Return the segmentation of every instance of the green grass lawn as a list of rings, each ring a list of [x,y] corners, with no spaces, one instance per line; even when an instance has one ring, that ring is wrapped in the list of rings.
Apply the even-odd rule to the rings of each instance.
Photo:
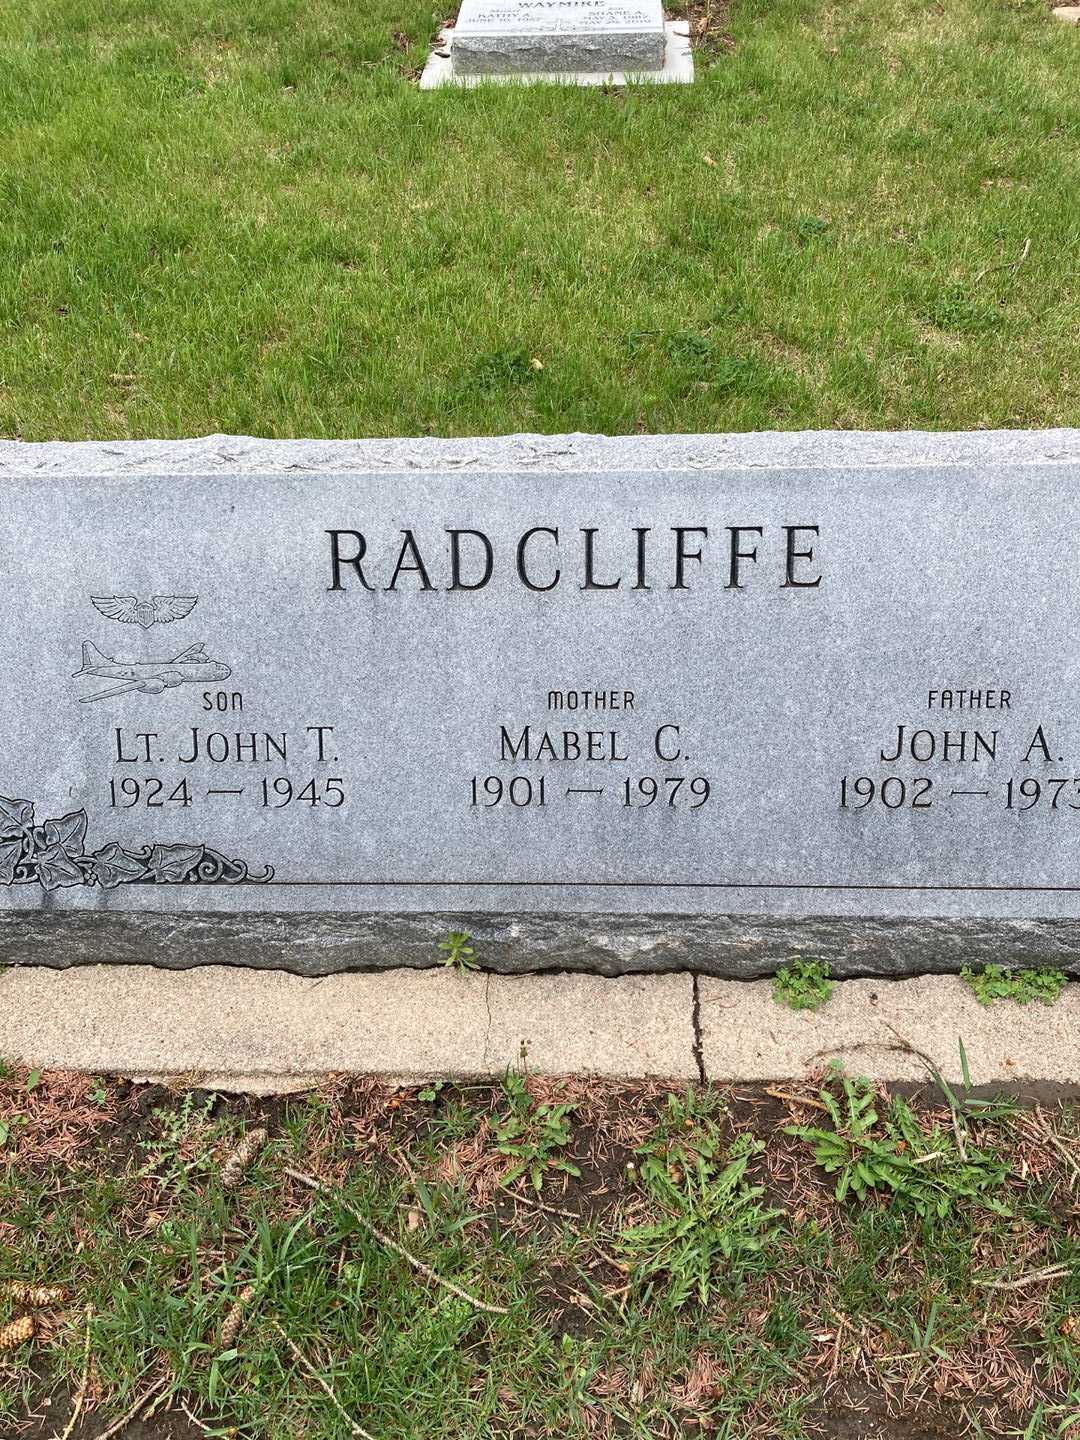
[[[1052,20],[1044,3],[998,0],[737,0],[726,23],[734,46],[701,49],[695,86],[591,91],[544,87],[419,94],[414,81],[439,18],[419,0],[22,0],[4,0],[0,27],[0,434],[24,439],[171,436],[215,431],[318,436],[585,430],[611,432],[777,428],[1038,426],[1080,423],[1080,32]]]
[[[370,1080],[341,1081],[289,1101],[242,1101],[0,1066],[0,1433],[8,1440],[62,1435],[82,1392],[86,1403],[74,1440],[97,1440],[142,1397],[165,1408],[131,1440],[196,1440],[204,1433],[236,1440],[654,1440],[990,1440],[1074,1440],[1080,1432],[1080,1107],[973,1109],[958,1099],[954,1122],[932,1087],[912,1109],[860,1085],[707,1088],[666,1097],[662,1085],[540,1081],[402,1091]],[[237,1142],[264,1126],[241,1165]],[[290,1171],[318,1178],[314,1192]]]

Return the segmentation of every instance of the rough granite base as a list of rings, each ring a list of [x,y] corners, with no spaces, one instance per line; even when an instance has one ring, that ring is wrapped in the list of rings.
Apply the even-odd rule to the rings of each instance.
[[[523,84],[552,83],[583,87],[621,86],[631,83],[687,84],[694,81],[694,61],[687,21],[677,20],[664,23],[660,65],[654,68],[619,69],[578,67],[556,70],[537,70],[506,72],[464,73],[454,65],[455,29],[447,28],[439,32],[420,79],[419,88],[424,91],[450,86],[469,88],[492,84]]]
[[[3,963],[57,967],[98,964],[149,964],[174,969],[217,964],[281,970],[312,977],[341,972],[435,967],[442,961],[439,944],[451,930],[468,932],[480,967],[497,973],[514,974],[551,970],[589,972],[607,976],[684,971],[728,979],[759,979],[800,955],[827,961],[838,978],[885,977],[927,973],[957,973],[964,965],[1053,966],[1080,978],[1080,920],[886,919],[870,918],[659,915],[459,914],[346,914],[178,915],[0,912],[0,957]]]
[[[600,36],[587,34],[550,36],[458,36],[451,45],[454,71],[461,75],[472,75],[583,72],[635,72],[660,70],[664,63],[665,39],[662,29],[657,33],[608,33]]]

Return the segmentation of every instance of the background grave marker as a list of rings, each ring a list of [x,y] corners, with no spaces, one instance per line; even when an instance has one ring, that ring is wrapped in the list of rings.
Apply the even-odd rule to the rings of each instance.
[[[448,83],[472,85],[490,79],[556,79],[575,84],[624,83],[628,78],[684,82],[694,79],[686,22],[665,22],[661,0],[463,0],[454,25],[443,32],[421,80],[421,89]]]

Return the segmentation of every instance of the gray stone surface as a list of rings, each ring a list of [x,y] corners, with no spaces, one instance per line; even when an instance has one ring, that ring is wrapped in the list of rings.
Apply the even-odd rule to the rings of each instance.
[[[26,862],[0,890],[0,960],[58,965],[111,958],[181,965],[224,959],[310,971],[431,963],[448,928],[468,929],[491,968],[697,969],[752,975],[806,950],[832,958],[838,974],[952,967],[976,958],[1080,964],[1074,769],[1080,772],[1080,737],[1071,712],[1078,667],[1070,632],[1079,586],[1061,537],[1076,521],[1080,437],[1060,431],[1029,434],[511,438],[504,440],[279,443],[224,437],[133,445],[0,445],[5,616],[0,656],[11,736],[0,795],[29,802],[4,821],[0,860]],[[411,528],[435,589],[420,590],[416,569],[370,593],[344,565],[345,591],[330,591],[328,527],[365,533],[370,583],[391,581],[402,530]],[[492,582],[480,592],[448,591],[447,528],[484,531],[496,552]],[[531,526],[559,526],[560,586],[543,594],[521,585],[513,564],[517,539]],[[599,732],[598,750],[627,760],[499,757],[501,726],[516,736]],[[473,775],[547,781],[547,805],[471,806]],[[91,596],[198,596],[187,613],[166,621],[146,608],[126,624],[90,600]],[[548,690],[592,687],[635,694],[633,711],[550,712]],[[928,706],[942,688],[1010,691],[1009,707],[963,715]],[[795,578],[823,577],[820,588],[785,588],[784,526],[817,526],[813,559],[795,558]],[[685,775],[677,805],[623,806],[623,782]],[[926,761],[880,762],[901,728],[937,749]],[[90,702],[85,697],[128,683],[97,656],[139,661],[144,688]],[[875,798],[863,811],[839,805],[842,776],[872,778]],[[731,525],[760,558],[741,562],[742,591],[727,590]],[[674,526],[709,526],[709,538],[687,532],[684,591],[674,591]],[[623,580],[618,591],[584,591],[586,530],[596,530],[594,581]],[[531,557],[538,583],[554,576],[554,537],[538,535]],[[648,526],[648,591],[637,590],[635,534]],[[653,744],[662,725],[686,758],[662,765]],[[682,806],[695,775],[710,781],[709,800],[694,813]],[[475,578],[479,542],[463,536],[465,579]],[[1022,815],[1017,782],[1035,778],[1039,796]],[[293,780],[292,801],[275,809],[281,775]],[[205,711],[220,691],[244,710]],[[206,756],[209,732],[220,734],[221,761]],[[185,765],[197,727],[200,757]]]
[[[660,0],[463,0],[452,35],[451,56],[454,73],[465,75],[588,72],[626,72],[658,70],[663,66],[665,47],[663,11]]]
[[[889,431],[780,431],[612,437],[578,432],[562,435],[527,433],[496,437],[285,440],[217,434],[187,439],[25,442],[0,439],[0,476],[111,476],[122,479],[165,473],[228,477],[245,473],[298,477],[319,474],[404,472],[426,474],[448,470],[467,475],[515,474],[573,475],[583,470],[607,473],[626,469],[708,471],[732,466],[752,470],[791,466],[815,469],[879,469],[893,465],[1080,464],[1080,429],[1055,428],[1042,430],[986,430],[955,432]]]

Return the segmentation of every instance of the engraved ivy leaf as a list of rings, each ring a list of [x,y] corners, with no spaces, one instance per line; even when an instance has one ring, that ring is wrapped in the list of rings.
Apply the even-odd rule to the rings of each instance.
[[[0,885],[10,885],[14,883],[15,870],[23,851],[22,837],[0,841]]]
[[[71,858],[81,856],[84,852],[87,827],[87,815],[84,808],[55,819],[46,820],[43,828],[47,845],[62,847]]]
[[[147,871],[143,862],[122,849],[118,842],[112,842],[94,853],[92,876],[104,889],[116,888],[123,883],[129,883],[143,877]]]
[[[201,845],[172,844],[174,845],[154,845],[147,863],[147,877],[169,883],[175,883],[183,881],[191,870],[201,862],[205,847]]]
[[[51,891],[59,887],[66,887],[85,883],[83,872],[60,844],[55,844],[39,852],[34,858],[40,882],[45,890]]]
[[[34,819],[34,807],[31,801],[0,796],[0,836],[6,837],[31,827]]]

